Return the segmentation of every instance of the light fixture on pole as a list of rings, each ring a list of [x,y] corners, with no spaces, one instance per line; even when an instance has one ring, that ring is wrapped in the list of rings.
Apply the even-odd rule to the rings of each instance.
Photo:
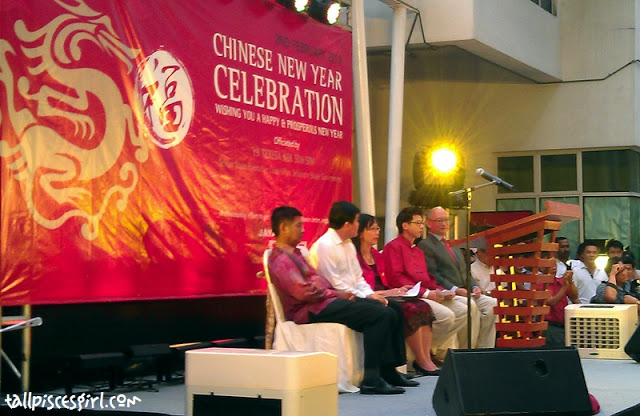
[[[413,174],[415,189],[409,197],[409,204],[430,208],[437,206],[450,207],[455,204],[453,199],[448,195],[449,191],[463,186],[465,177],[464,158],[454,150],[454,145],[447,142],[434,145],[426,146],[417,152],[414,158]]]
[[[321,22],[332,25],[336,23],[340,17],[341,7],[342,7],[339,1],[331,0],[312,0],[307,10],[308,15]]]
[[[294,10],[297,12],[303,12],[308,8],[310,0],[276,0],[277,2],[278,3],[285,7],[289,9]]]

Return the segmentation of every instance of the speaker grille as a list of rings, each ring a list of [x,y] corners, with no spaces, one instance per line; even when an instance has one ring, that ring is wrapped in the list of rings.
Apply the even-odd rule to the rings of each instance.
[[[572,317],[570,321],[570,344],[580,348],[620,349],[620,320],[615,318]]]

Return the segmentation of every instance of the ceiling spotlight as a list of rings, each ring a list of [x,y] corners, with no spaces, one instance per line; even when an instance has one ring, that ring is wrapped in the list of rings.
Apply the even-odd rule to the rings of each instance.
[[[278,3],[289,9],[294,10],[297,12],[302,12],[306,10],[309,5],[310,0],[276,0]]]
[[[331,0],[312,0],[308,7],[307,13],[313,18],[317,20],[331,25],[336,23],[340,17],[341,5],[339,1]]]

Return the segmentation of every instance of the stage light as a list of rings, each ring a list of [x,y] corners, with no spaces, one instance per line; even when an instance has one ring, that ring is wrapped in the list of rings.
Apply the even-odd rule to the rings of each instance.
[[[276,0],[278,3],[289,9],[294,10],[298,12],[302,12],[306,10],[309,5],[309,0]]]
[[[456,167],[457,161],[457,157],[455,152],[448,148],[440,148],[433,151],[430,162],[434,170],[440,174],[447,175],[453,172]]]
[[[321,22],[326,23],[331,25],[336,23],[340,17],[341,5],[339,1],[331,0],[313,0],[309,5],[307,13],[313,18]]]
[[[451,140],[443,140],[445,142],[424,147],[415,154],[413,172],[415,190],[409,195],[409,203],[419,206],[430,207],[440,205],[444,207],[462,206],[467,200],[459,200],[451,198],[448,193],[462,188],[464,184],[465,172],[463,156],[454,150],[455,146]]]

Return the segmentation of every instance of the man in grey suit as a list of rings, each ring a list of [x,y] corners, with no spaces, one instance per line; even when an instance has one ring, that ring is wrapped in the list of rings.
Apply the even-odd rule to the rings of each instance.
[[[456,293],[455,300],[466,304],[467,300],[466,277],[467,273],[465,260],[460,250],[450,247],[446,239],[446,235],[450,227],[449,216],[446,210],[441,207],[435,207],[427,212],[427,226],[430,234],[417,245],[423,251],[428,267],[429,274],[433,275],[439,285]],[[495,346],[495,339],[496,335],[494,307],[497,303],[495,299],[483,294],[471,276],[472,298],[471,307],[472,331],[471,348],[490,348]],[[468,344],[466,331],[464,334],[460,333],[458,338],[460,348],[467,348]]]

